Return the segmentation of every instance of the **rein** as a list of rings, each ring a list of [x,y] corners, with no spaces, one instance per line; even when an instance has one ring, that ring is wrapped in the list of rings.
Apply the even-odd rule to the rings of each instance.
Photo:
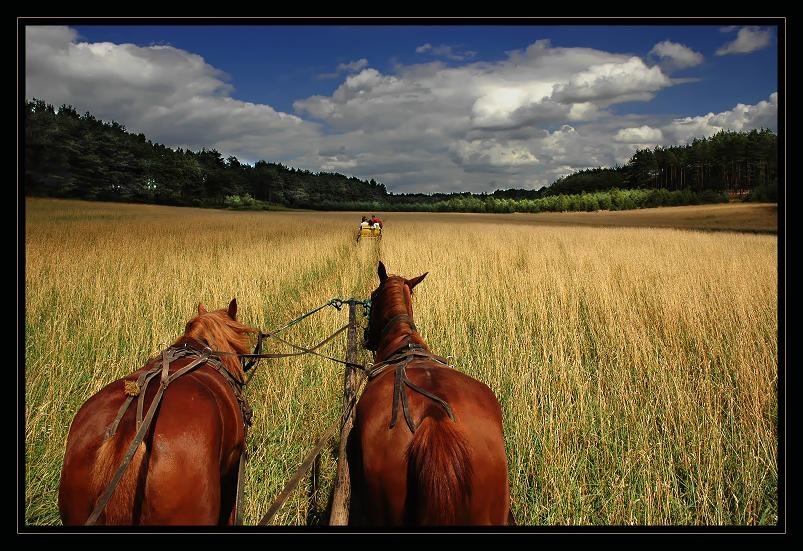
[[[294,344],[278,336],[277,334],[295,325],[306,318],[331,305],[340,312],[344,304],[354,303],[362,306],[366,317],[370,311],[371,303],[370,299],[360,301],[355,299],[343,299],[335,297],[331,299],[322,305],[311,310],[292,320],[283,326],[267,333],[259,332],[254,352],[250,354],[239,354],[227,352],[210,350],[210,353],[217,355],[235,355],[242,359],[248,359],[243,365],[244,373],[255,367],[260,359],[274,359],[298,356],[306,354],[311,354],[354,368],[367,371],[369,366],[345,361],[318,353],[316,350],[331,340],[336,336],[348,328],[348,324],[340,328],[328,337],[311,348],[302,347]],[[267,338],[273,338],[299,351],[294,353],[274,354],[266,354],[260,353],[263,340]]]
[[[235,356],[252,360],[248,365],[248,370],[257,363],[259,359],[274,359],[301,356],[307,354],[315,355],[347,366],[365,371],[369,370],[369,366],[346,361],[319,353],[316,350],[329,342],[344,331],[348,329],[348,323],[338,329],[326,338],[310,348],[305,347],[294,344],[282,338],[270,333],[260,333],[260,338],[257,344],[257,348],[254,353],[250,354],[237,353],[214,350],[207,347],[206,349],[211,355],[218,356]],[[299,351],[291,353],[258,353],[262,338],[271,337]],[[253,373],[248,379],[245,384],[253,377]],[[246,371],[245,364],[244,365],[244,371]]]

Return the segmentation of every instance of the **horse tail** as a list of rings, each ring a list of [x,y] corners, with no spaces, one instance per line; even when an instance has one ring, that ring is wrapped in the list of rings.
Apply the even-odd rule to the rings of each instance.
[[[467,519],[472,475],[469,444],[454,422],[426,417],[416,431],[408,449],[408,478],[410,482],[409,503],[416,508],[410,519],[418,524],[430,524],[441,525],[462,523]]]
[[[144,488],[145,458],[147,453],[147,448],[144,441],[138,446],[129,464],[112,494],[102,514],[103,524],[110,525],[135,524],[138,516],[140,504]],[[104,441],[97,450],[96,460],[92,473],[92,494],[98,499],[111,481],[123,458],[123,454],[128,447],[128,441],[124,447],[120,446],[121,439],[112,437]]]

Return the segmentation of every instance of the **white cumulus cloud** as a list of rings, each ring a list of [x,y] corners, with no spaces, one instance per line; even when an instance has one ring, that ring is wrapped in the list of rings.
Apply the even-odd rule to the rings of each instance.
[[[661,130],[657,128],[653,128],[646,125],[639,127],[623,128],[618,131],[614,138],[615,141],[622,143],[638,144],[643,143],[659,143],[663,141],[663,135]]]
[[[730,110],[718,113],[709,113],[705,115],[690,117],[677,118],[664,128],[664,134],[674,143],[685,143],[695,137],[708,137],[722,130],[748,131],[754,129],[767,128],[773,130],[777,130],[777,108],[778,94],[774,91],[767,100],[763,100],[754,105],[738,104]]]
[[[525,166],[534,165],[539,162],[537,158],[525,145],[517,144],[500,143],[495,140],[480,140],[470,141],[460,140],[451,145],[451,151],[454,155],[457,162],[469,171],[475,168],[482,170],[508,169]]]
[[[141,47],[133,44],[89,43],[80,41],[75,31],[65,27],[33,26],[26,28],[26,97],[43,99],[55,105],[71,104],[80,112],[89,111],[99,118],[121,122],[131,130],[144,133],[154,141],[196,149],[214,147],[227,154],[236,154],[245,158],[286,158],[298,154],[306,148],[309,141],[320,137],[319,126],[294,115],[278,111],[267,105],[236,100],[231,97],[232,87],[225,73],[206,63],[201,56],[170,46]]]
[[[365,58],[361,58],[347,63],[342,63],[338,64],[335,72],[317,74],[316,77],[320,79],[331,79],[336,78],[345,73],[352,73],[357,72],[368,66],[368,60]]]
[[[607,63],[593,66],[584,71],[572,76],[569,82],[556,85],[554,95],[557,100],[564,102],[579,102],[595,100],[605,105],[613,103],[638,99],[647,100],[652,98],[652,93],[671,85],[670,79],[663,73],[659,67],[649,67],[639,58],[634,56],[622,63]]]
[[[725,44],[716,51],[716,55],[720,56],[732,54],[743,54],[750,53],[769,46],[771,40],[772,34],[770,30],[754,26],[739,28],[736,39]]]
[[[365,58],[360,58],[360,59],[352,61],[348,63],[342,63],[337,66],[338,71],[347,72],[355,72],[359,71],[364,68],[368,65],[368,60]]]
[[[670,67],[678,69],[692,67],[700,64],[705,60],[703,55],[682,44],[676,43],[669,40],[665,40],[656,44],[650,51],[650,54],[654,55],[659,58]]]

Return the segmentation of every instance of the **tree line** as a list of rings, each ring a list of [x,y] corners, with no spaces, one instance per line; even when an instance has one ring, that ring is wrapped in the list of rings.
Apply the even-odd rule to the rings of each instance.
[[[754,130],[749,132],[721,131],[709,138],[696,138],[690,144],[638,150],[625,165],[611,168],[596,168],[580,171],[559,179],[545,190],[549,194],[592,192],[604,189],[618,188],[625,189],[639,188],[677,190],[688,189],[697,192],[709,190],[753,197],[762,200],[777,200],[777,135],[768,129]]]
[[[372,179],[367,181],[335,173],[322,172],[314,173],[260,160],[253,166],[241,163],[234,155],[225,159],[216,149],[204,149],[198,152],[180,148],[173,149],[151,141],[141,133],[135,134],[116,122],[102,122],[88,112],[81,116],[72,106],[62,105],[58,110],[40,100],[26,101],[25,120],[25,190],[28,195],[213,207],[243,204],[242,198],[250,198],[250,205],[280,205],[291,207],[308,208],[327,200],[340,199],[344,201],[384,198],[388,195],[386,188]]]
[[[225,158],[215,149],[174,149],[148,140],[144,134],[129,132],[121,123],[101,121],[88,112],[82,115],[66,104],[58,108],[37,99],[25,102],[25,140],[24,179],[26,195],[208,207],[247,208],[308,208],[330,210],[400,210],[484,212],[539,212],[545,210],[590,210],[721,201],[728,191],[742,192],[757,200],[777,200],[777,136],[769,130],[719,133],[709,139],[696,139],[688,145],[639,150],[625,166],[584,170],[565,177],[539,190],[509,189],[486,193],[393,194],[373,179],[364,180],[336,173],[301,170],[262,160],[251,166],[232,156]]]
[[[619,210],[666,206],[673,206],[729,202],[728,193],[709,190],[698,192],[688,189],[671,191],[664,189],[615,189],[588,193],[554,195],[537,198],[507,198],[488,195],[456,194],[448,198],[427,202],[414,203],[373,201],[363,201],[323,203],[320,208],[324,210],[339,210],[371,212],[376,211],[460,212],[485,213],[510,213],[517,212],[528,213],[574,211]]]

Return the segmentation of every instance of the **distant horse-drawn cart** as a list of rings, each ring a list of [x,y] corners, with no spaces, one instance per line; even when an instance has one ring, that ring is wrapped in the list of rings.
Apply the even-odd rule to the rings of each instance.
[[[358,232],[357,239],[358,242],[362,239],[376,239],[381,240],[382,236],[382,228],[377,226],[372,227],[371,226],[367,227],[361,227]]]

